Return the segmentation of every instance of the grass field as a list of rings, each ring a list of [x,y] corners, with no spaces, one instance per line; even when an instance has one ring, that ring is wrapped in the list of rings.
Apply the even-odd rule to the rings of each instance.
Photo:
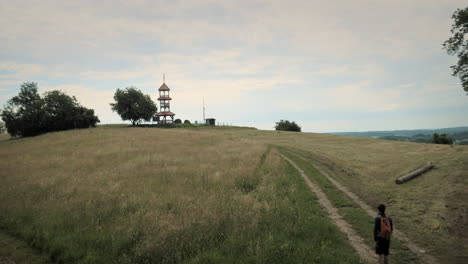
[[[10,140],[5,137],[0,140],[0,232],[0,242],[21,241],[55,262],[70,263],[307,263],[359,263],[359,259],[345,238],[329,220],[294,168],[281,159],[276,149],[263,142],[245,137],[241,129],[229,130],[232,136],[201,129],[175,129],[100,127],[100,128],[53,133],[31,138]],[[11,254],[7,250],[0,253],[18,263],[27,263],[28,249]]]
[[[196,263],[286,263],[355,263],[359,261],[344,237],[328,219],[295,170],[278,157],[278,148],[297,154],[327,170],[336,180],[346,186],[369,204],[386,203],[397,228],[403,231],[443,263],[464,263],[468,260],[467,217],[466,203],[468,196],[468,146],[455,146],[389,141],[320,134],[265,131],[237,128],[199,128],[165,129],[104,126],[94,129],[60,132],[27,139],[10,140],[5,136],[0,137],[0,186],[0,228],[3,233],[22,241],[52,258],[63,262],[92,263],[120,262],[125,263],[175,262]],[[324,179],[318,178],[318,182],[344,217],[370,245],[372,220]],[[400,185],[393,183],[396,178],[415,169],[429,160],[436,168],[413,181]],[[404,242],[394,241],[394,263],[417,262],[405,248]],[[309,173],[320,177],[306,161],[295,160]]]
[[[377,206],[380,202],[389,205],[388,212],[394,220],[395,226],[406,233],[415,241],[425,248],[444,263],[465,263],[468,259],[468,239],[465,235],[468,231],[468,214],[467,210],[468,192],[468,146],[456,146],[392,141],[322,134],[248,130],[211,129],[206,132],[249,138],[256,141],[284,147],[295,151],[327,169],[339,182],[346,186],[372,206]],[[427,162],[432,162],[436,168],[424,175],[402,185],[394,184],[396,178],[414,170]]]

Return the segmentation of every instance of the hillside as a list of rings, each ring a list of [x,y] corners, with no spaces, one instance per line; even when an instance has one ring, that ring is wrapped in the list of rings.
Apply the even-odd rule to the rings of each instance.
[[[454,144],[459,145],[468,145],[468,127],[456,127],[454,128],[430,129],[404,130],[384,131],[351,132],[345,132],[327,133],[334,135],[340,135],[357,137],[374,138],[389,140],[400,141],[404,141],[424,143],[432,143],[432,135],[435,133],[441,134],[445,134],[452,139]]]
[[[399,130],[379,131],[350,132],[332,132],[327,134],[337,135],[341,135],[358,137],[362,137],[373,138],[385,136],[404,136],[409,137],[414,136],[419,134],[430,135],[436,133],[442,134],[443,133],[448,134],[452,134],[464,132],[468,132],[468,127],[456,127],[452,128],[430,129]]]
[[[468,169],[468,146],[454,146],[392,141],[322,134],[267,131],[235,128],[194,128],[174,129],[105,127],[53,133],[37,137],[16,140],[0,139],[0,184],[7,187],[0,195],[0,228],[9,234],[25,241],[56,259],[68,262],[83,262],[100,263],[118,259],[136,263],[145,261],[203,263],[261,262],[266,263],[295,263],[313,259],[318,263],[355,263],[360,261],[346,239],[329,220],[296,171],[279,157],[279,152],[287,155],[303,168],[325,192],[344,217],[371,247],[372,220],[317,173],[309,164],[316,164],[374,208],[380,202],[388,204],[388,211],[395,221],[395,226],[444,263],[464,263],[468,254],[466,201],[468,197],[467,173]],[[405,247],[405,241],[394,239],[392,263],[420,263]],[[429,160],[436,166],[434,170],[403,185],[394,184],[396,178],[415,169]]]
[[[468,146],[455,146],[392,141],[323,134],[267,131],[245,131],[223,131],[225,135],[238,135],[277,146],[281,146],[300,154],[312,163],[318,164],[332,175],[337,180],[347,186],[370,205],[375,206],[382,202],[389,205],[389,213],[393,215],[399,228],[407,232],[412,238],[428,248],[442,259],[444,263],[464,263],[468,255],[468,239],[463,234],[468,231],[468,215],[466,209],[466,201],[468,201]],[[414,170],[427,162],[432,162],[435,166],[434,170],[412,181],[402,185],[394,184],[396,178]],[[217,134],[221,131],[212,130]]]
[[[216,135],[193,130],[115,127],[101,127],[96,129],[76,130],[47,134],[37,137],[0,141],[0,187],[0,234],[0,244],[6,244],[6,235],[22,241],[58,262],[67,263],[262,263],[293,263],[313,261],[320,263],[360,263],[345,237],[331,222],[302,182],[298,173],[280,158],[278,151],[266,144],[235,136]],[[4,251],[0,251],[8,260],[20,263],[21,258]]]

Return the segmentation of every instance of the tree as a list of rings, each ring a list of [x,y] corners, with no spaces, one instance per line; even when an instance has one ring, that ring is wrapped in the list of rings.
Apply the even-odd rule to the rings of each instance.
[[[151,99],[149,95],[144,95],[141,91],[134,87],[127,87],[125,90],[117,89],[114,96],[115,103],[111,103],[112,110],[116,112],[121,116],[122,120],[130,120],[133,125],[139,124],[142,120],[151,121],[151,119],[157,111],[157,106]]]
[[[1,115],[2,119],[5,123],[6,129],[11,136],[33,136],[48,132],[55,131],[78,128],[94,127],[99,121],[98,117],[94,115],[94,110],[85,108],[78,103],[75,97],[71,97],[60,91],[55,91],[47,92],[42,99],[38,93],[38,88],[36,83],[24,83],[21,87],[20,93],[16,96],[9,100]]]
[[[2,119],[5,123],[7,130],[11,136],[33,136],[46,132],[45,120],[44,103],[38,92],[37,84],[33,82],[29,82],[21,85],[20,92],[18,95],[9,100],[2,113]]]
[[[5,126],[3,122],[0,120],[0,134],[2,134],[6,132]]]
[[[447,53],[451,55],[457,55],[458,61],[456,65],[451,66],[453,76],[458,76],[461,82],[463,89],[468,93],[468,38],[464,38],[468,33],[468,6],[464,9],[458,9],[453,13],[452,18],[454,20],[451,31],[452,35],[450,38],[443,43],[443,48],[446,49]]]
[[[91,126],[94,127],[99,120],[94,114],[94,110],[85,108],[78,103],[75,97],[71,97],[60,91],[56,90],[45,93],[44,100],[45,105],[44,107],[46,114],[46,122],[48,125],[50,131],[57,131],[75,128],[86,128]]]
[[[449,145],[453,144],[453,140],[448,136],[446,134],[442,134],[434,133],[432,139],[432,143],[439,144],[449,144]]]
[[[276,122],[275,128],[276,130],[289,131],[294,131],[301,132],[301,127],[294,122],[295,121],[291,122],[287,120],[281,120],[278,122]]]

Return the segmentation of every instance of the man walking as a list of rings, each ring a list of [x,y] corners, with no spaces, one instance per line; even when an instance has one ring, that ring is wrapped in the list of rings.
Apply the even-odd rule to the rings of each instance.
[[[385,211],[386,207],[382,203],[378,207],[379,215],[375,218],[374,231],[374,238],[376,245],[375,251],[379,256],[379,263],[389,264],[389,256],[390,238],[393,231],[393,226],[392,219],[388,216],[386,216]]]

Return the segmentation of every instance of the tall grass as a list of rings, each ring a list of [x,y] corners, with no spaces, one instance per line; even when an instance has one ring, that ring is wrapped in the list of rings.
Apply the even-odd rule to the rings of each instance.
[[[298,263],[355,263],[359,261],[348,245],[345,238],[328,220],[295,171],[281,160],[277,153],[265,144],[233,136],[206,134],[195,131],[146,128],[98,128],[53,133],[31,138],[0,141],[0,187],[0,228],[46,253],[55,261],[66,263]]]
[[[311,133],[303,133],[268,131],[242,130],[218,130],[214,128],[205,130],[208,133],[222,133],[227,136],[236,136],[253,140],[281,146],[298,151],[303,155],[326,168],[339,182],[346,186],[372,206],[376,206],[380,203],[386,203],[398,228],[406,233],[414,240],[445,263],[465,263],[468,256],[468,237],[464,235],[467,231],[468,219],[466,204],[468,197],[468,146],[454,145],[456,146],[420,143],[402,142]],[[435,169],[407,183],[400,185],[395,184],[395,179],[414,170],[427,162],[431,162],[435,165]]]

